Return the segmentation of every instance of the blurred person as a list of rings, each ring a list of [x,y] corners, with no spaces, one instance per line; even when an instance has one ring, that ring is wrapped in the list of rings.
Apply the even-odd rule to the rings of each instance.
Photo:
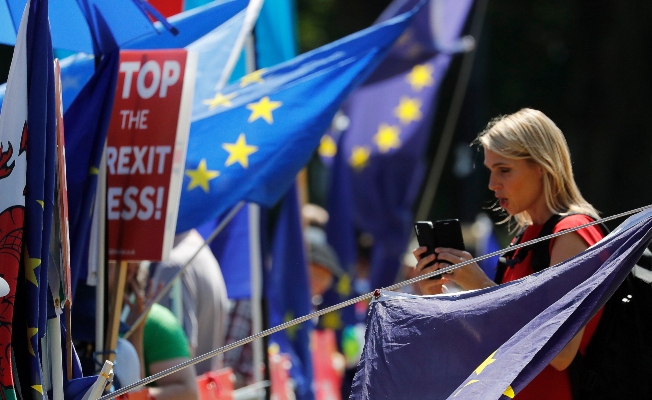
[[[182,296],[181,300],[183,315],[181,321],[185,332],[190,342],[192,357],[200,356],[225,345],[226,326],[229,310],[229,303],[226,287],[219,264],[209,247],[204,245],[204,239],[195,229],[176,235],[169,261],[152,264],[152,279],[150,285],[151,290],[148,297],[153,298],[158,290],[165,285],[194,257],[180,278],[182,283]],[[223,356],[219,354],[195,365],[197,374],[201,375],[207,372],[217,370],[223,366]],[[167,294],[158,303],[173,311],[171,295]]]
[[[137,328],[129,338],[140,356],[143,371],[145,377],[153,375],[183,363],[191,359],[189,342],[181,325],[174,315],[166,308],[158,304],[153,304],[146,317],[144,323]],[[155,381],[147,388],[150,395],[157,400],[189,400],[198,399],[197,375],[195,371],[195,367],[191,365]],[[145,290],[147,278],[149,274],[145,264],[130,262],[128,266],[125,294],[125,304],[130,310],[127,320],[127,325],[132,324],[135,320],[145,310]]]
[[[252,335],[252,306],[250,298],[231,299],[226,329],[225,344],[227,345],[248,337]],[[223,362],[224,366],[231,368],[235,376],[235,381],[234,385],[236,389],[255,384],[253,352],[253,347],[251,342],[232,349],[224,353]]]
[[[326,292],[330,290],[337,281],[345,277],[345,271],[341,268],[339,260],[334,250],[328,242],[324,228],[328,220],[328,212],[320,206],[308,203],[302,207],[302,216],[307,226],[304,230],[304,240],[306,245],[308,266],[308,275],[313,306],[316,310],[322,305]],[[345,356],[338,349],[336,330],[323,327],[315,321],[315,329],[312,334],[311,343],[313,362],[315,398],[319,400],[334,399],[341,399],[342,381],[346,364]]]
[[[535,239],[546,222],[557,215],[567,216],[555,224],[554,233],[585,224],[598,218],[598,212],[582,197],[573,177],[570,155],[566,141],[560,129],[542,112],[527,108],[510,115],[500,117],[490,122],[487,127],[474,142],[484,149],[484,165],[490,170],[489,189],[494,192],[499,207],[509,215],[503,222],[511,224],[520,231],[520,243]],[[569,373],[567,369],[578,352],[584,354],[601,316],[601,309],[596,315],[567,345],[536,378],[515,397],[519,399],[572,399]],[[442,292],[442,286],[451,281],[465,290],[486,288],[497,284],[474,262],[443,275],[441,279],[427,279],[420,281],[419,286],[423,294],[436,294]],[[592,226],[552,239],[549,246],[550,266],[560,263],[580,253],[601,239],[604,235],[598,226]],[[436,260],[446,261],[453,264],[464,262],[474,258],[468,252],[447,248],[436,248],[435,254],[422,257],[427,248],[421,246],[414,251],[419,275],[445,267],[446,263],[436,262],[431,266],[427,265]],[[499,284],[522,278],[534,272],[532,252],[526,248],[516,251],[502,275],[495,278]]]

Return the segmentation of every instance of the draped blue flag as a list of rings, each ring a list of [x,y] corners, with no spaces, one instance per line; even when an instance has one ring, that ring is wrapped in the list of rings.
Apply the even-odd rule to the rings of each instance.
[[[429,140],[437,93],[451,60],[450,48],[456,45],[467,16],[472,0],[431,0],[417,14],[406,32],[396,43],[387,57],[362,86],[351,95],[342,110],[343,116],[337,119],[333,129],[323,138],[319,151],[326,164],[332,167],[331,182],[327,207],[331,218],[329,222],[329,239],[337,250],[351,245],[340,241],[349,241],[353,233],[342,235],[344,231],[370,233],[374,239],[369,276],[371,288],[379,288],[394,283],[400,264],[400,260],[407,247],[413,221],[412,207],[423,181],[425,169],[424,156]],[[417,0],[393,2],[380,20],[411,7]],[[344,266],[355,262],[355,255],[339,250]],[[345,183],[339,181],[349,181],[350,198],[339,192]],[[341,167],[334,163],[345,163]],[[336,152],[339,156],[333,161]]]
[[[93,207],[96,192],[99,169],[111,114],[117,76],[119,52],[113,52],[103,58],[96,72],[80,93],[64,116],[65,138],[67,149],[66,166],[69,201],[69,216],[71,251],[71,281],[74,293],[79,279],[85,279],[88,272],[87,268]]]
[[[186,162],[186,177],[183,183],[177,227],[177,232],[185,231],[224,214],[239,201],[245,200],[268,206],[275,204],[291,185],[297,172],[306,164],[335,112],[351,89],[365,77],[382,58],[389,47],[405,28],[413,15],[411,11],[374,27],[308,53],[273,68],[255,71],[229,86],[206,102],[206,110],[192,119]]]
[[[11,251],[19,251],[22,262],[16,286],[11,344],[23,397],[40,399],[43,395],[39,339],[44,336],[47,317],[47,270],[54,198],[55,161],[56,157],[55,109],[53,52],[48,19],[48,1],[33,0],[29,2],[22,20],[12,68],[24,70],[9,78],[17,91],[11,91],[11,102],[24,103],[26,114],[3,115],[3,119],[22,118],[24,125],[17,133],[23,132],[19,142],[8,142],[9,150],[8,154],[3,153],[3,175],[24,173],[24,184],[11,187],[4,187],[3,192],[16,192],[24,196],[24,226],[22,230],[22,246]],[[1,265],[3,276],[12,276],[14,272],[6,270],[10,265]],[[10,397],[9,388],[3,379],[1,392]],[[1,374],[11,379],[11,374],[3,363]],[[3,247],[12,246],[6,237],[2,237]],[[1,130],[3,135],[10,133],[3,130],[9,126],[3,121]],[[14,114],[18,109],[11,108],[6,112]],[[15,159],[11,152],[15,146]],[[8,232],[3,229],[3,236]]]
[[[265,289],[269,304],[269,326],[276,326],[307,314],[311,313],[310,287],[308,278],[307,261],[304,246],[300,210],[296,185],[293,185],[282,200],[276,226],[273,233],[272,256],[271,270],[266,274]],[[279,345],[280,352],[289,355],[292,363],[290,374],[296,383],[295,394],[297,399],[315,399],[312,387],[312,359],[310,351],[310,334],[312,330],[311,322],[306,322],[300,325],[272,334],[270,339]]]
[[[355,379],[351,399],[370,399],[381,398],[482,399],[513,398],[547,365],[605,303],[623,281],[652,239],[652,210],[646,210],[631,217],[604,239],[580,254],[556,266],[522,279],[487,289],[450,295],[411,297],[385,293],[379,300],[372,303],[366,334],[365,348]]]

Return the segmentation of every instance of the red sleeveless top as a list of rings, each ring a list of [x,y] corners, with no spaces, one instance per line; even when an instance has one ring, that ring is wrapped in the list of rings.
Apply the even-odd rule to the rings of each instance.
[[[572,400],[571,388],[569,375],[567,370],[559,371],[549,365],[524,388],[514,399],[521,400]],[[532,252],[529,252],[523,261],[512,268],[507,268],[502,279],[503,283],[519,279],[534,273],[531,264]],[[580,214],[564,217],[554,228],[552,233],[555,233],[582,225],[593,221],[590,217]],[[603,311],[601,308],[596,315],[586,325],[579,349],[580,353],[584,354],[596,329]],[[605,236],[599,226],[595,225],[573,232],[578,235],[590,246],[597,242]],[[544,225],[532,225],[527,227],[522,236],[521,243],[535,239],[539,234]],[[552,238],[549,251],[551,250],[555,239]]]

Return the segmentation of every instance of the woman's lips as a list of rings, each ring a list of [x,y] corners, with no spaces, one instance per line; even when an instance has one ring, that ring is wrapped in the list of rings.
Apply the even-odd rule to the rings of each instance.
[[[508,202],[507,199],[503,198],[500,198],[499,201],[499,206],[504,209],[506,208]]]

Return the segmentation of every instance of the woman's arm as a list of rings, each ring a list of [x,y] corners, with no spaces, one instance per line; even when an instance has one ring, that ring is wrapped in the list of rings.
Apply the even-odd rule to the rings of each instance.
[[[551,252],[551,266],[558,264],[580,253],[589,247],[579,234],[574,232],[560,236],[554,240],[553,246]],[[571,363],[575,357],[578,351],[584,331],[583,327],[578,333],[549,364],[559,371],[565,370]]]

